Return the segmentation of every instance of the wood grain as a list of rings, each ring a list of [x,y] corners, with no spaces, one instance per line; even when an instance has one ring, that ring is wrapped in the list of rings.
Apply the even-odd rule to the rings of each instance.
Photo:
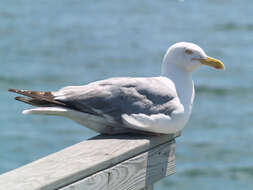
[[[46,190],[58,189],[66,186],[106,169],[116,165],[122,162],[145,152],[157,146],[168,142],[181,134],[174,134],[176,135],[150,136],[121,135],[107,136],[100,135],[67,148],[17,169],[11,171],[0,176],[0,185],[1,189],[16,190],[16,189],[29,190],[37,189]]]
[[[146,152],[134,157],[127,160],[112,167],[92,175],[77,182],[63,188],[60,190],[139,190],[143,188],[152,186],[152,184],[165,177],[174,173],[175,163],[175,142],[171,141],[154,148]]]

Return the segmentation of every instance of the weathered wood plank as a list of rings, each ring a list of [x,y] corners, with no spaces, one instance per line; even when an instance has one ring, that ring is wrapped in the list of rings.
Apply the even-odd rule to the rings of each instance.
[[[82,142],[36,161],[17,169],[4,174],[0,176],[0,187],[3,189],[13,190],[14,189],[20,189],[24,190],[29,189],[51,190],[63,187],[98,172],[108,168],[128,159],[144,152],[160,144],[163,144],[175,138],[178,134],[175,135],[151,136],[119,135],[115,136],[106,136],[100,135],[94,138]]]
[[[174,173],[175,163],[175,140],[167,143],[160,145],[148,151],[127,160],[107,169],[92,175],[77,182],[67,186],[60,190],[127,190],[139,190],[143,188],[151,188],[152,184],[165,177]]]

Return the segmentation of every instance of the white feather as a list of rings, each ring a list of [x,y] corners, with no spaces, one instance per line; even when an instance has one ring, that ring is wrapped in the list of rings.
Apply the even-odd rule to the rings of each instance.
[[[125,114],[122,115],[123,122],[127,127],[143,131],[146,131],[155,133],[170,134],[175,133],[181,130],[184,126],[188,119],[185,114],[184,111],[182,104],[180,104],[179,99],[177,103],[178,105],[178,109],[172,112],[170,116],[161,113],[159,114],[146,115],[141,113],[139,114],[133,114],[129,115]]]
[[[75,121],[83,126],[87,127],[99,133],[110,133],[112,129],[105,126],[111,124],[106,120],[104,118],[85,113],[73,110],[67,108],[55,107],[38,107],[36,108],[31,109],[27,110],[25,110],[21,113],[26,114],[31,114],[50,115],[54,115],[66,117]]]

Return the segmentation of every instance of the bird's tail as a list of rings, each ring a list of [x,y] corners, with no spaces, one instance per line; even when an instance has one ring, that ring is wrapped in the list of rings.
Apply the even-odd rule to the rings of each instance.
[[[61,113],[66,111],[65,106],[66,105],[62,102],[55,100],[53,95],[52,92],[43,92],[24,90],[12,89],[8,89],[8,91],[26,96],[27,97],[24,97],[18,96],[14,98],[17,100],[33,106],[36,106],[37,108],[26,110],[23,111],[23,114],[37,114],[56,115],[61,115]]]

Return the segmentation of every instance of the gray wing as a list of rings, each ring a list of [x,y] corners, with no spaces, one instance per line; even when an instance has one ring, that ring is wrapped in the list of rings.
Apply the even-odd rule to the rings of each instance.
[[[68,108],[79,111],[100,116],[105,118],[109,116],[117,123],[122,123],[122,115],[125,114],[129,115],[142,113],[146,115],[149,115],[162,113],[169,116],[176,108],[172,100],[177,97],[176,91],[167,84],[168,80],[171,84],[171,81],[164,77],[153,77],[151,78],[113,78],[92,83],[82,86],[71,86],[63,88],[56,92],[54,92],[55,100],[63,102]]]

